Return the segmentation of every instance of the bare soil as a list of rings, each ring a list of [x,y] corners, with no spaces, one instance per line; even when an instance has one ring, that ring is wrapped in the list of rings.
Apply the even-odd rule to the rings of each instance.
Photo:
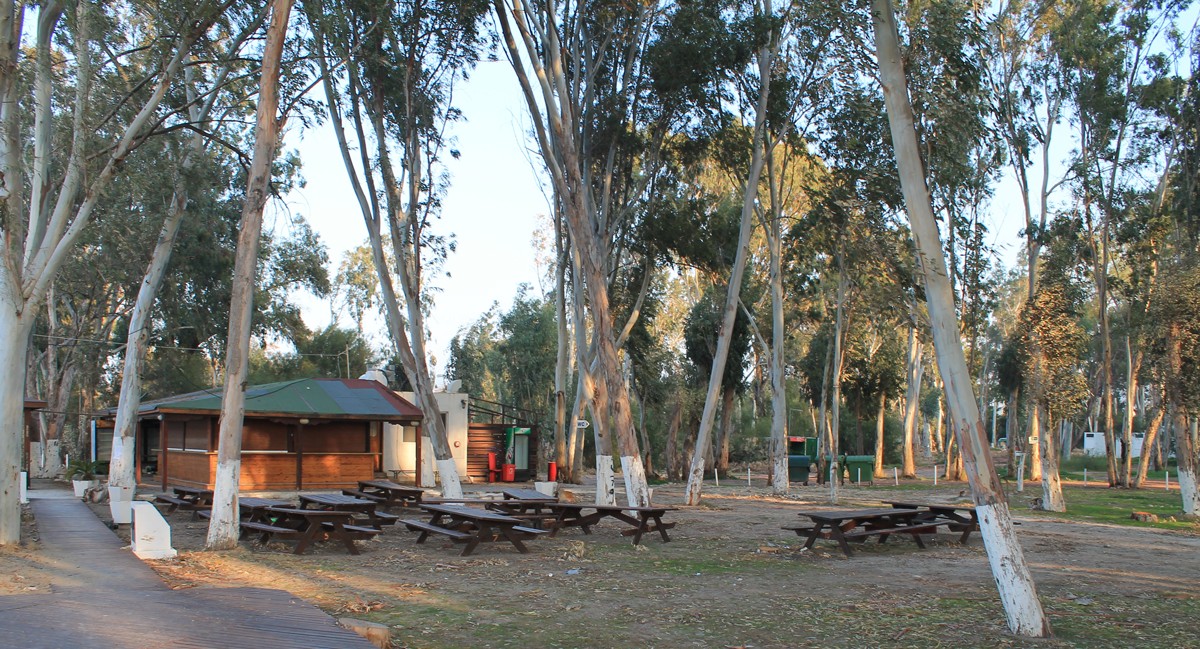
[[[703,504],[673,512],[670,544],[651,534],[635,547],[613,522],[604,522],[589,536],[576,529],[529,542],[530,553],[522,555],[506,543],[484,544],[471,557],[459,557],[460,547],[436,538],[417,546],[414,534],[399,525],[360,545],[361,556],[348,555],[340,545],[321,544],[299,557],[282,544],[260,547],[247,541],[230,552],[202,552],[207,522],[182,512],[169,515],[180,558],[151,564],[175,588],[247,585],[285,589],[336,616],[360,617],[392,626],[397,647],[793,647],[814,645],[848,647],[1067,647],[1196,646],[1195,620],[1200,613],[1200,534],[1032,517],[1027,505],[1039,491],[1016,494],[1013,503],[1019,535],[1056,635],[1050,640],[1026,640],[1009,635],[980,538],[958,545],[956,535],[937,535],[924,551],[906,539],[864,543],[848,560],[831,540],[802,552],[802,540],[780,526],[796,523],[798,510],[830,507],[825,487],[796,487],[788,498],[770,496],[759,476],[754,485],[707,485]],[[843,487],[838,508],[873,506],[888,498],[962,502],[966,484],[943,482],[939,487],[910,481],[896,486]],[[0,575],[10,574],[36,558],[36,548],[0,552]],[[683,485],[656,485],[654,502],[673,506],[683,501]],[[107,506],[96,506],[97,514],[107,517]]]

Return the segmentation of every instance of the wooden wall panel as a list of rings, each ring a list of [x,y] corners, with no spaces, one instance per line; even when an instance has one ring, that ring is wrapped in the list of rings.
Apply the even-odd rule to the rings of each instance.
[[[305,453],[363,453],[369,450],[368,442],[369,422],[334,422],[315,426],[303,426],[302,431],[303,437],[302,448]]]
[[[242,455],[241,466],[240,491],[288,491],[296,489],[296,455],[289,453],[255,453],[247,452]]]
[[[215,475],[216,453],[196,452],[168,451],[167,464],[167,484],[208,488],[212,487],[213,474]]]
[[[369,480],[374,478],[376,461],[377,456],[372,454],[315,454],[304,453],[303,458],[302,476],[303,480],[302,489],[309,490],[351,488],[356,487],[359,480]]]

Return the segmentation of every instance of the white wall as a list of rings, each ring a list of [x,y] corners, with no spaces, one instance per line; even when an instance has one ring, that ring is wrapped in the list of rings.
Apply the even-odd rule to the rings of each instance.
[[[445,415],[449,445],[460,477],[466,476],[467,464],[466,457],[468,434],[468,394],[460,392],[436,392],[435,397],[439,411]],[[385,471],[401,471],[401,478],[410,478],[416,470],[416,443],[404,441],[406,432],[401,425],[385,425],[383,450]],[[437,482],[434,472],[434,456],[427,430],[422,426],[421,447],[422,464],[418,486],[435,487]],[[399,396],[415,404],[415,395],[411,392],[397,392]]]
[[[1090,456],[1106,456],[1104,432],[1088,432],[1084,434],[1084,454]],[[1132,434],[1131,457],[1140,457],[1145,434],[1136,432]],[[1119,458],[1122,454],[1123,442],[1118,431],[1116,442],[1116,453]]]

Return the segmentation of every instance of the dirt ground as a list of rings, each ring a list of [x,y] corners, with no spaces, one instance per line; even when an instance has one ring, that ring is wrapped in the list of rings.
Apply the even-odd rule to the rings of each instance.
[[[1013,504],[1018,533],[1055,632],[1053,640],[1031,641],[1009,635],[980,538],[959,546],[956,535],[937,535],[924,551],[905,538],[881,545],[869,540],[848,560],[830,540],[803,552],[801,539],[780,527],[798,522],[798,510],[830,507],[825,487],[796,487],[788,498],[771,497],[760,479],[754,484],[707,484],[702,506],[683,507],[683,485],[656,485],[654,502],[681,507],[668,518],[676,522],[669,544],[650,534],[636,547],[608,520],[587,537],[575,528],[527,543],[531,551],[523,556],[506,543],[481,545],[472,557],[459,557],[460,548],[437,538],[415,545],[416,534],[397,526],[360,545],[362,554],[354,557],[333,544],[322,544],[298,557],[281,544],[262,548],[245,540],[237,551],[201,552],[207,523],[183,512],[169,515],[180,558],[151,564],[175,588],[247,585],[285,589],[336,616],[360,617],[392,626],[397,647],[795,647],[808,646],[885,647],[1065,647],[1196,646],[1195,621],[1200,614],[1200,529],[1179,532],[1051,519],[1027,511],[1037,489],[1016,495]],[[889,497],[959,503],[966,484],[902,482],[900,486],[843,487],[839,508],[872,506]],[[36,566],[36,546],[0,554],[0,574],[19,575],[0,584],[0,594],[42,587],[54,579]]]

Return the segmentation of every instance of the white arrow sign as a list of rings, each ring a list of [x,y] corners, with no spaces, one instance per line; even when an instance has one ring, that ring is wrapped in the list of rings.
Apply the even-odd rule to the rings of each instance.
[[[577,420],[577,428],[581,429],[585,429],[590,426],[590,422],[587,420]]]

